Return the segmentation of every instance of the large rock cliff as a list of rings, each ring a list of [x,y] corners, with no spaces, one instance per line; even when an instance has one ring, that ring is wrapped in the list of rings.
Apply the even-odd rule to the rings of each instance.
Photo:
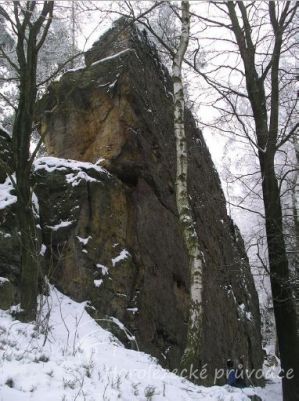
[[[155,48],[137,28],[121,20],[86,53],[86,67],[65,73],[59,81],[52,84],[37,107],[37,118],[48,152],[55,157],[42,158],[35,163],[34,177],[35,183],[34,190],[39,200],[40,224],[42,232],[44,263],[49,278],[64,292],[79,301],[88,300],[90,313],[104,326],[109,328],[128,346],[136,347],[158,358],[163,365],[172,368],[177,368],[185,345],[189,300],[189,276],[187,255],[179,225],[175,199],[175,140],[173,130],[172,84],[168,72],[160,62]],[[223,368],[228,358],[234,359],[242,355],[248,368],[260,368],[262,361],[258,300],[241,236],[226,212],[225,201],[218,176],[203,138],[190,112],[186,110],[185,120],[189,151],[189,190],[201,248],[206,262],[203,274],[204,290],[203,344],[200,365],[206,364],[210,374],[206,384],[212,383],[215,368]],[[11,228],[10,224],[0,239],[4,241]],[[4,251],[1,242],[0,259]]]

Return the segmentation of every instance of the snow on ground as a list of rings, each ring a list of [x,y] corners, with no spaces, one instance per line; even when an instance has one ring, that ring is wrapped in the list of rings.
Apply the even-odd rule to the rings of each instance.
[[[248,401],[246,394],[253,394],[252,390],[248,389],[241,390],[227,386],[222,387],[216,386],[208,388],[197,386],[160,367],[154,359],[144,353],[125,349],[113,335],[100,327],[85,311],[85,303],[76,303],[52,287],[49,297],[43,297],[43,311],[39,319],[39,328],[32,324],[25,324],[13,319],[7,311],[0,311],[0,401],[164,401]],[[279,384],[277,383],[265,389],[254,390],[266,401],[281,401]]]

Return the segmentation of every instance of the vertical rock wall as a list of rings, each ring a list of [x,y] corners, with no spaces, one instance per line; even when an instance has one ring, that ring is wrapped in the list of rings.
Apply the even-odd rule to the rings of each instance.
[[[37,118],[49,153],[56,157],[84,162],[78,165],[61,159],[46,158],[36,162],[34,177],[36,182],[35,191],[39,199],[41,224],[48,273],[57,286],[76,300],[89,300],[91,313],[105,326],[110,328],[129,346],[137,347],[157,357],[163,365],[172,369],[178,367],[185,343],[188,316],[189,294],[189,276],[187,256],[179,226],[175,200],[175,142],[173,128],[172,85],[167,70],[161,65],[155,48],[137,28],[121,20],[96,43],[86,55],[86,68],[68,72],[59,81],[52,84],[37,108]],[[211,384],[215,368],[225,368],[227,358],[235,359],[242,355],[248,368],[260,368],[262,361],[258,300],[241,236],[226,212],[225,201],[218,176],[203,138],[190,112],[186,110],[186,126],[189,150],[189,190],[201,246],[206,262],[204,277],[204,299],[203,346],[200,366],[206,364],[210,376],[204,383]],[[98,170],[99,165],[105,167],[108,172]]]

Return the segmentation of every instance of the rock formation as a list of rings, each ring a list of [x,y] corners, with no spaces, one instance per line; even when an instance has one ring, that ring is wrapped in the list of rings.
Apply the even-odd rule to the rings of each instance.
[[[0,163],[0,183],[2,183],[6,180],[7,174],[7,170],[10,169],[14,170],[13,169],[12,145],[10,136],[9,135],[5,130],[0,128],[0,156],[1,154]]]
[[[45,268],[50,279],[64,292],[79,301],[88,300],[90,313],[113,332],[128,346],[136,347],[158,358],[163,365],[172,369],[178,367],[185,343],[189,300],[189,277],[187,256],[179,226],[175,200],[175,141],[173,131],[172,85],[167,69],[161,64],[155,48],[135,26],[121,20],[86,52],[86,67],[65,73],[59,81],[51,84],[47,93],[37,106],[37,119],[49,154],[53,156],[37,160],[33,175],[35,192],[38,196]],[[220,182],[202,135],[190,112],[186,110],[186,126],[189,150],[189,189],[201,248],[205,258],[203,344],[201,365],[206,364],[209,374],[206,384],[212,383],[215,368],[225,368],[226,359],[243,356],[248,368],[260,368],[262,361],[258,300],[241,236],[226,212],[226,205]],[[4,274],[1,262],[6,253],[6,263],[16,267],[18,260],[10,263],[4,240],[12,226],[1,225],[0,275]],[[0,209],[0,218],[3,225],[3,214]]]

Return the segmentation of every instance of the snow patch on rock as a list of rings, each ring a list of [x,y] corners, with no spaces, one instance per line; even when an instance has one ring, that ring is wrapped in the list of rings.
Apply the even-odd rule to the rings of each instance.
[[[8,177],[7,177],[4,183],[0,184],[0,210],[5,208],[17,202],[17,196],[11,193],[14,188],[10,178]]]
[[[127,259],[131,256],[129,252],[125,249],[123,249],[120,253],[119,255],[114,258],[112,258],[112,265],[114,266],[122,261]]]

